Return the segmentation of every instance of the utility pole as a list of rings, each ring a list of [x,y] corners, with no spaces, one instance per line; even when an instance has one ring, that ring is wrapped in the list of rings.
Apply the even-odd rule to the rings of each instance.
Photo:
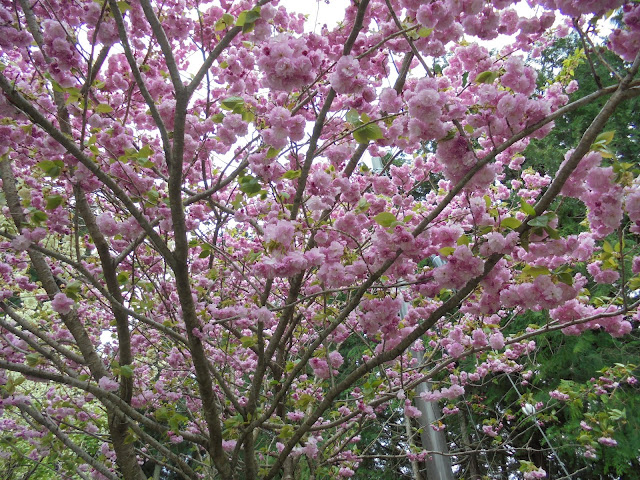
[[[414,405],[421,411],[422,415],[416,419],[421,431],[420,436],[422,447],[426,450],[434,453],[428,456],[424,461],[426,468],[426,480],[454,480],[453,472],[445,432],[441,430],[435,430],[431,427],[443,416],[437,402],[428,402],[422,399],[420,393],[431,392],[431,383],[426,381],[416,385],[416,394],[414,398]],[[378,157],[372,157],[372,168],[374,172],[381,172],[383,168],[382,158]],[[430,259],[436,268],[446,263],[439,257],[435,256]],[[399,317],[403,318],[407,312],[407,305],[403,300]],[[412,349],[412,355],[419,360],[420,364],[423,360],[423,354]]]

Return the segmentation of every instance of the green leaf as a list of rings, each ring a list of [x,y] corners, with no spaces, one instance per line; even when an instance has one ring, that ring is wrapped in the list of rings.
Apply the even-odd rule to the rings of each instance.
[[[157,190],[153,189],[151,190],[150,190],[146,193],[151,202],[155,204],[158,201],[159,197],[159,193]]]
[[[533,218],[528,221],[528,225],[532,226],[533,227],[547,227],[552,218],[552,216],[548,214],[544,214]]]
[[[151,156],[154,152],[149,146],[150,145],[144,145],[136,154],[135,156],[139,158],[147,158]]]
[[[100,113],[110,113],[114,110],[110,105],[106,104],[98,104],[94,109],[95,112]]]
[[[370,204],[368,202],[365,197],[361,197],[358,202],[358,204],[356,208],[356,212],[359,213],[365,212],[370,208]]]
[[[283,439],[286,440],[290,438],[295,434],[294,429],[292,425],[284,425],[286,426],[282,427],[278,435],[278,437]]]
[[[236,26],[240,26],[242,27],[251,24],[255,23],[260,17],[260,7],[255,8],[250,10],[246,10],[240,13],[236,22]]]
[[[224,423],[225,428],[230,429],[242,425],[243,421],[243,420],[242,416],[238,414],[225,420]]]
[[[60,175],[61,171],[65,164],[60,160],[50,161],[52,160],[43,160],[35,165],[42,170],[48,176],[54,178]]]
[[[236,96],[231,96],[221,100],[221,106],[225,109],[234,111],[244,105],[244,98]]]
[[[447,135],[439,140],[440,141],[447,141],[451,140],[456,137],[456,136],[458,132],[456,129],[452,129],[448,131]]]
[[[286,172],[285,173],[282,178],[290,180],[298,178],[301,176],[301,170],[299,169],[297,170],[290,170]]]
[[[388,212],[381,212],[372,219],[377,223],[383,227],[388,228],[395,222],[397,222],[396,216]]]
[[[448,256],[454,253],[455,252],[455,248],[453,247],[443,247],[439,249],[439,251],[440,255],[444,257]]]
[[[120,375],[126,378],[130,378],[133,374],[133,370],[131,366],[129,365],[122,365],[120,368]]]
[[[256,177],[250,176],[244,176],[239,179],[240,187],[239,187],[241,191],[251,196],[255,195],[261,191],[261,186],[259,181]]]
[[[549,235],[549,237],[556,240],[561,238],[559,232],[555,229],[552,228],[548,226],[547,226],[545,227],[544,228],[545,232]]]
[[[498,78],[499,74],[498,72],[490,71],[486,71],[479,73],[476,77],[473,83],[482,84],[491,84]]]
[[[382,129],[376,124],[369,124],[359,128],[353,132],[354,139],[359,143],[363,144],[373,140],[377,140],[383,138]]]
[[[169,418],[168,423],[172,430],[176,432],[180,430],[180,428],[181,424],[187,421],[189,419],[187,417],[178,413],[174,413],[170,419]]]
[[[257,344],[257,340],[255,337],[251,336],[242,336],[240,340],[241,343],[244,348],[249,348]]]
[[[225,115],[221,112],[211,116],[211,120],[215,123],[217,124],[222,123],[223,119],[224,121]]]
[[[518,228],[521,224],[522,222],[519,220],[513,217],[509,217],[504,219],[500,222],[501,227],[507,228],[514,229]]]
[[[557,275],[556,276],[559,281],[565,284],[570,286],[573,285],[573,277],[571,273],[565,272],[566,273],[561,273]]]
[[[248,123],[252,123],[255,119],[255,114],[251,111],[242,107],[240,107],[240,112],[244,121]],[[235,111],[234,111],[234,113],[239,113]]]
[[[131,429],[129,429],[126,435],[124,440],[124,444],[131,444],[135,443],[138,439],[138,438],[135,432]]]
[[[352,109],[347,112],[347,113],[345,117],[346,121],[351,124],[353,125],[357,125],[360,121],[360,116],[356,109]]]
[[[125,1],[118,1],[117,4],[119,11],[124,14],[126,11],[131,9],[131,6]]]
[[[470,243],[470,239],[468,235],[463,235],[459,237],[456,243],[458,246],[463,245],[469,245]]]
[[[78,281],[74,281],[66,285],[64,289],[64,293],[70,298],[76,301],[80,300],[79,294],[81,290],[82,286],[82,283]]]
[[[230,26],[233,25],[235,18],[231,15],[227,13],[226,13],[216,22],[215,27],[214,27],[216,31],[221,31]]]
[[[466,87],[468,83],[468,79],[469,73],[468,71],[465,71],[462,76],[462,86],[465,87]]]
[[[547,267],[539,266],[534,266],[528,265],[523,268],[522,272],[535,278],[541,275],[547,275],[551,273]]]
[[[423,27],[417,31],[418,36],[422,37],[423,38],[428,37],[433,32],[433,28],[429,28]]]
[[[613,140],[615,133],[615,131],[606,131],[608,132],[603,132],[599,134],[596,138],[594,142],[594,144],[603,143],[604,145],[608,145]]]
[[[521,246],[528,252],[529,250],[529,246],[530,240],[529,235],[530,231],[526,231],[521,235],[520,242]]]
[[[48,210],[52,210],[56,208],[62,204],[64,200],[64,198],[60,195],[52,195],[47,197],[45,209]]]
[[[244,195],[241,193],[237,193],[232,203],[233,208],[237,210],[238,209],[242,206],[242,203],[244,199]]]
[[[37,366],[40,362],[42,359],[41,355],[40,355],[36,353],[30,353],[25,356],[26,362],[28,366],[33,367]]]
[[[536,214],[534,207],[532,206],[528,203],[522,198],[520,200],[521,209],[524,213],[528,215],[535,216]]]
[[[129,278],[129,273],[127,272],[119,272],[117,276],[117,280],[120,285],[122,285],[128,282]]]
[[[31,220],[37,224],[44,222],[48,219],[48,215],[44,212],[39,210],[36,210],[31,213]]]
[[[154,415],[157,421],[165,421],[169,419],[169,415],[170,413],[167,407],[161,407],[156,410],[155,409]]]
[[[269,159],[277,157],[281,150],[280,149],[276,149],[272,147],[270,147],[267,152],[266,158]]]

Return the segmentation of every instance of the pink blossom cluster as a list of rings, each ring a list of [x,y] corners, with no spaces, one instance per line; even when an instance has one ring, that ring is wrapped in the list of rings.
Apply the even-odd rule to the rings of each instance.
[[[281,34],[269,39],[261,49],[257,63],[264,76],[264,81],[267,86],[275,90],[291,91],[313,82],[317,70],[322,62],[324,55],[320,50],[309,50],[304,38],[296,38],[288,34]]]
[[[67,32],[62,24],[54,20],[47,19],[42,22],[43,39],[46,45],[45,51],[54,61],[49,64],[49,71],[56,82],[63,87],[70,87],[76,85],[76,80],[72,74],[71,70],[80,66],[80,56],[74,45],[70,40]]]
[[[547,477],[547,474],[545,470],[539,467],[538,469],[528,471],[524,473],[524,479],[527,480],[534,480]]]
[[[438,80],[430,78],[424,78],[416,82],[412,90],[406,92],[405,97],[408,107],[408,111],[410,119],[407,127],[411,138],[419,139],[423,141],[440,139],[446,136],[448,129],[453,126],[444,122],[442,118],[442,110],[447,100],[447,95],[439,90]]]
[[[351,55],[346,55],[339,58],[334,71],[329,77],[329,81],[333,89],[339,94],[359,93],[367,85],[367,80],[365,76],[360,73],[360,66],[358,60]]]
[[[484,264],[482,260],[474,255],[467,245],[461,245],[456,248],[453,253],[446,258],[447,263],[434,270],[433,277],[440,288],[451,289],[458,289],[465,285],[469,279],[479,276],[483,273],[483,268]]]
[[[276,149],[283,149],[287,143],[287,137],[294,141],[300,141],[304,136],[304,129],[306,122],[303,116],[299,115],[291,116],[291,112],[287,109],[282,107],[274,107],[268,114],[266,120],[269,127],[261,132],[265,143]]]
[[[432,401],[438,401],[443,398],[445,399],[452,400],[464,394],[465,390],[463,386],[455,384],[448,387],[420,393],[420,397],[425,401],[431,402]]]
[[[0,47],[7,50],[13,47],[25,47],[31,44],[33,40],[32,35],[25,29],[17,29],[12,26],[14,19],[10,10],[3,5],[0,5]]]
[[[633,62],[640,49],[640,5],[625,4],[623,8],[623,22],[624,28],[616,28],[609,38],[612,50],[628,62]]]
[[[555,283],[550,275],[538,275],[533,281],[510,285],[500,293],[500,300],[505,307],[510,307],[521,306],[528,309],[542,308],[547,309],[555,308],[576,297],[581,286],[580,282],[575,282],[571,286],[561,282]]]
[[[595,319],[575,324],[567,327],[563,329],[563,333],[570,335],[578,335],[583,331],[589,329],[597,329],[602,328],[611,335],[615,337],[620,337],[629,333],[632,328],[631,323],[625,319],[623,315],[604,315],[599,317],[600,314],[615,313],[616,309],[612,307],[600,307],[596,308],[582,303],[575,299],[573,299],[553,309],[549,312],[552,319],[559,321],[561,323],[568,323],[591,317],[595,317]]]
[[[119,222],[108,212],[104,212],[96,217],[96,222],[102,234],[108,237],[112,237],[117,235],[121,235],[127,239],[131,239],[135,238],[142,233],[143,229],[133,217],[128,218],[123,221]]]
[[[616,270],[606,269],[602,269],[602,261],[597,261],[587,266],[588,273],[592,275],[596,283],[605,284],[612,284],[619,279],[620,275]]]
[[[618,445],[618,443],[615,439],[608,437],[600,437],[599,439],[598,437],[598,442],[602,445],[610,447],[614,447]]]
[[[96,3],[89,3],[86,8],[85,21],[89,24],[97,27],[88,30],[89,38],[92,38],[95,34],[97,40],[104,45],[110,46],[117,42],[119,38],[116,24],[112,16],[102,15],[102,7]]]
[[[436,159],[443,165],[445,177],[453,182],[453,184],[457,184],[479,160],[469,146],[469,140],[457,134],[453,139],[439,142],[436,154]],[[497,168],[496,164],[485,166],[476,173],[471,181],[466,188],[486,188],[494,181]]]
[[[422,416],[422,412],[417,408],[412,405],[411,406],[411,401],[407,399],[406,401],[405,399],[404,410],[404,414],[409,418],[418,418]]]
[[[374,336],[378,333],[391,333],[397,326],[400,320],[399,314],[402,302],[400,298],[393,298],[388,295],[380,299],[368,299],[360,302],[360,312],[358,317],[358,321],[364,332],[368,335]]]
[[[557,9],[565,15],[572,17],[578,17],[582,15],[591,13],[596,14],[600,14],[612,9],[616,9],[624,3],[624,0],[615,0],[611,1],[603,0],[541,0],[538,3],[550,9]]]
[[[329,352],[326,358],[316,357],[310,359],[309,363],[316,377],[324,379],[330,378],[331,375],[337,375],[339,367],[345,362],[342,356],[338,351],[334,350],[334,351]]]
[[[51,302],[51,306],[54,311],[63,315],[70,313],[75,303],[75,301],[67,296],[63,293],[57,293]]]
[[[640,233],[640,188],[637,186],[633,186],[635,187],[629,189],[626,196],[625,203],[625,208],[630,219],[633,223],[630,230],[634,233]],[[640,272],[640,267],[635,269],[634,268],[634,273]]]
[[[566,401],[570,400],[570,396],[569,395],[559,391],[560,390],[554,390],[550,392],[549,393],[550,397],[560,401],[566,402]]]
[[[575,197],[583,201],[589,210],[588,218],[595,239],[601,239],[614,231],[622,219],[622,198],[623,190],[621,186],[615,182],[615,176],[612,167],[600,167],[602,156],[596,152],[589,152],[580,162],[577,168],[572,173],[563,187],[562,193],[567,196]],[[560,168],[567,162],[573,151],[569,151],[565,156],[565,160]]]

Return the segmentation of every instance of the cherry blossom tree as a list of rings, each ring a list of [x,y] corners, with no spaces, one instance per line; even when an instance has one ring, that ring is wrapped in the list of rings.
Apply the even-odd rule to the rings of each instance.
[[[637,313],[640,260],[634,238],[640,231],[640,187],[635,159],[617,156],[611,147],[618,133],[605,128],[617,108],[640,94],[640,3],[628,0],[543,0],[528,17],[513,0],[359,0],[347,4],[339,26],[314,33],[305,30],[306,18],[271,1],[141,0],[1,0],[0,46],[0,172],[3,200],[0,306],[0,427],[28,445],[27,461],[50,463],[58,476],[81,478],[350,478],[368,453],[359,436],[386,408],[401,408],[406,418],[402,456],[413,462],[415,479],[431,453],[422,449],[414,419],[422,414],[414,401],[453,400],[497,371],[520,375],[522,358],[536,350],[535,337],[560,329],[569,336],[597,329],[622,338],[632,330]],[[590,62],[609,67],[600,50],[605,47],[626,62],[572,103],[567,95],[579,88],[569,70],[544,86],[537,85],[536,61],[542,49],[572,29],[583,39]],[[599,101],[605,103],[568,151],[558,148],[558,171],[532,171],[523,152],[531,140],[546,137],[557,119]],[[553,209],[566,198],[575,198],[587,209],[581,233],[566,234]],[[599,438],[586,435],[578,451],[593,456],[593,442],[615,449],[614,430],[601,428]],[[545,322],[512,332],[510,321],[528,311],[545,312]],[[616,293],[604,299],[589,293],[595,283],[613,284]],[[533,462],[522,463],[523,478],[542,478],[546,472]],[[631,369],[614,382],[636,388]],[[612,31],[605,22],[612,9],[622,22]],[[63,451],[74,453],[78,462],[55,463]],[[490,52],[483,42],[497,38],[504,48]],[[385,159],[382,169],[371,170],[370,156]],[[485,434],[498,437],[501,425],[486,425]],[[434,378],[439,381],[418,395],[415,388]],[[446,419],[431,426],[446,430]]]

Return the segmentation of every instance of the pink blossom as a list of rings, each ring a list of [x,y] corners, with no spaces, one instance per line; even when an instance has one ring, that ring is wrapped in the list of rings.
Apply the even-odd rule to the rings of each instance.
[[[616,440],[609,437],[601,437],[597,439],[599,443],[605,446],[613,447],[617,446],[617,442]]]
[[[98,386],[102,389],[109,392],[118,390],[119,386],[119,384],[115,381],[106,376],[102,376],[98,382]]]
[[[547,474],[546,475],[546,471],[541,468],[538,468],[535,470],[528,471],[524,473],[524,479],[527,480],[533,480],[541,478],[546,478]]]
[[[550,392],[550,397],[560,401],[568,401],[570,398],[570,396],[557,390],[555,390]]]
[[[106,236],[114,236],[118,234],[119,230],[118,225],[110,213],[105,212],[96,217],[96,222],[101,232]]]
[[[329,378],[331,374],[329,366],[326,360],[322,358],[315,357],[309,360],[309,364],[313,370],[315,375],[320,378],[325,379]]]
[[[22,251],[26,250],[30,247],[31,242],[27,236],[23,234],[19,235],[18,235],[11,241],[11,245],[15,250]]]
[[[381,92],[379,98],[379,106],[382,111],[389,113],[394,113],[399,111],[402,106],[402,102],[401,98],[394,89],[390,88],[384,88]]]
[[[405,403],[404,410],[405,415],[410,418],[417,418],[422,416],[422,412],[417,408],[411,405],[410,401],[406,399]]]
[[[487,435],[491,437],[495,437],[499,434],[498,433],[494,427],[490,425],[484,425],[482,428],[483,432]]]
[[[63,293],[57,293],[54,298],[51,302],[51,306],[54,311],[63,315],[70,313],[73,308],[75,301],[67,296]]]
[[[344,360],[341,354],[336,350],[329,352],[328,357],[329,362],[332,367],[335,368],[339,368],[344,362]]]
[[[352,55],[347,55],[341,57],[338,61],[335,68],[335,72],[329,76],[329,80],[332,86],[337,93],[341,94],[356,93],[362,90],[365,84],[364,78],[360,75],[360,66],[357,60]]]
[[[234,440],[222,440],[222,447],[225,452],[229,452],[233,451],[238,441]]]
[[[349,478],[355,475],[355,471],[350,468],[346,467],[341,467],[338,472],[339,476],[346,478]]]
[[[304,413],[298,410],[297,410],[293,412],[288,412],[286,416],[289,420],[297,422],[298,421],[302,420],[304,417]]]
[[[502,333],[503,332],[498,331],[490,335],[489,340],[489,344],[493,350],[501,350],[505,345],[504,337]]]
[[[290,91],[312,82],[315,76],[315,71],[321,60],[322,54],[317,50],[309,52],[304,38],[296,38],[287,34],[281,34],[272,38],[263,46],[257,61],[258,66],[264,74],[264,81],[267,86],[277,90]]]

